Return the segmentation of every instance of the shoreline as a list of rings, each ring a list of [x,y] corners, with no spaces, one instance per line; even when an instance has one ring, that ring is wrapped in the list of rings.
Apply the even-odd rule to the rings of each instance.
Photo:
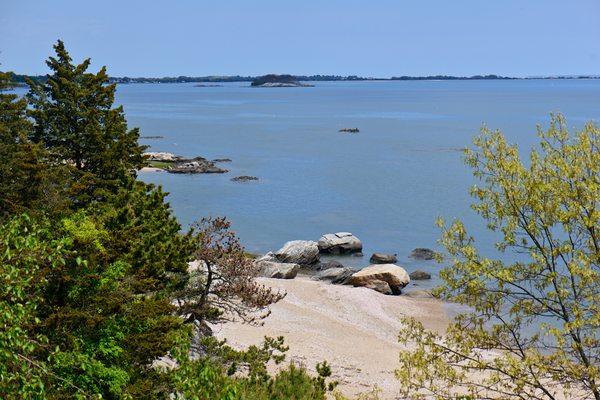
[[[257,278],[259,282],[287,293],[284,299],[270,307],[271,313],[263,322],[263,326],[253,326],[236,322],[213,326],[215,337],[226,340],[234,348],[242,348],[255,344],[260,344],[265,336],[284,336],[289,349],[284,366],[291,361],[305,365],[312,372],[317,362],[328,361],[332,369],[332,380],[340,381],[337,390],[346,395],[358,395],[372,390],[376,381],[381,400],[396,398],[400,383],[394,378],[394,370],[398,364],[398,352],[402,348],[397,342],[397,335],[402,325],[399,319],[404,316],[415,317],[427,328],[440,332],[444,332],[449,320],[444,304],[441,300],[384,295],[368,288],[332,284],[313,280],[305,276],[299,276],[294,279]]]

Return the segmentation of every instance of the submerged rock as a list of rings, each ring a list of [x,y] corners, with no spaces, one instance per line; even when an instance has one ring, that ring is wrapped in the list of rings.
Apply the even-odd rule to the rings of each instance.
[[[359,129],[357,128],[343,128],[339,130],[339,132],[346,133],[358,133],[359,131]]]
[[[350,232],[339,232],[337,233],[331,233],[323,235],[318,242],[318,248],[321,253],[340,254],[354,253],[362,251],[362,242]]]
[[[244,182],[252,181],[256,181],[260,180],[256,177],[252,176],[240,176],[232,178],[229,180],[236,182]]]
[[[417,270],[410,273],[409,276],[411,280],[426,280],[431,279],[431,274],[421,270]]]
[[[373,253],[373,254],[370,259],[371,264],[393,264],[397,262],[397,258],[396,255],[392,255],[380,253]]]
[[[316,242],[312,241],[298,240],[288,242],[280,249],[274,253],[277,260],[281,262],[290,263],[295,263],[303,265],[309,265],[317,263],[319,260],[319,249]]]
[[[410,281],[410,277],[403,267],[393,264],[379,264],[375,265],[371,265],[353,274],[347,283],[357,286],[366,286],[371,282],[377,280],[386,282],[389,286],[393,294],[397,295],[401,293],[401,289],[407,285]]]
[[[231,162],[232,160],[228,158],[220,158],[212,160],[214,162]]]
[[[436,254],[433,250],[426,248],[415,248],[411,253],[410,257],[415,259],[422,260],[430,260],[434,259]]]

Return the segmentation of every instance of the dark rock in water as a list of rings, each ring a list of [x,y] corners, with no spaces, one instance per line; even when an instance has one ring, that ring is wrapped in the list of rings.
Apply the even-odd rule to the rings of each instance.
[[[361,252],[358,252],[350,254],[354,257],[362,257],[365,255]]]
[[[375,253],[370,257],[370,262],[373,264],[393,264],[397,262],[397,258],[396,255],[392,255],[379,253]]]
[[[426,248],[415,248],[411,253],[410,257],[420,260],[430,260],[434,259],[436,254],[433,250]]]
[[[214,162],[231,162],[232,160],[228,158],[220,158],[212,160]]]
[[[343,264],[337,261],[333,260],[330,261],[325,262],[321,262],[317,264],[316,263],[314,270],[320,271],[323,270],[334,268],[344,268]]]
[[[431,274],[421,270],[416,270],[409,274],[410,279],[413,280],[426,280],[431,279]]]
[[[193,159],[175,163],[165,170],[168,172],[173,173],[183,173],[187,174],[200,173],[224,173],[228,172],[228,170],[218,167],[211,161],[209,161],[201,157],[197,157]]]
[[[346,133],[358,133],[359,131],[359,129],[357,128],[342,128],[344,129],[340,129],[339,132]]]
[[[253,176],[239,176],[237,177],[232,178],[229,180],[236,182],[243,182],[254,181],[258,181],[258,178]]]
[[[329,281],[334,284],[345,284],[355,271],[349,268],[343,267],[334,267],[332,268],[328,268],[321,271],[312,277],[313,280]]]

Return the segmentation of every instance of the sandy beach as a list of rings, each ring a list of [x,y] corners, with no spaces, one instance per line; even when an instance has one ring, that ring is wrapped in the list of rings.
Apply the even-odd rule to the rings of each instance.
[[[402,296],[387,296],[369,289],[318,282],[305,277],[298,277],[292,280],[283,280],[260,278],[261,282],[274,288],[287,292],[287,296],[272,307],[272,314],[264,320],[264,325],[258,327],[235,323],[230,323],[214,327],[216,337],[227,338],[229,344],[235,347],[244,347],[261,342],[264,336],[284,336],[289,347],[287,359],[304,365],[312,370],[317,362],[327,360],[332,367],[334,379],[339,381],[338,391],[348,395],[354,395],[370,391],[376,384],[381,399],[397,399],[399,386],[394,377],[394,370],[397,366],[398,352],[401,348],[397,341],[397,334],[401,326],[400,318],[404,316],[416,317],[429,329],[443,331],[447,321],[442,302],[434,299],[419,299]]]

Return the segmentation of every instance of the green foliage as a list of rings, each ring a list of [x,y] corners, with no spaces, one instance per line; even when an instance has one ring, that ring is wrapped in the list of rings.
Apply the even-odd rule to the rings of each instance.
[[[444,299],[467,305],[470,311],[460,314],[449,327],[444,337],[424,330],[422,325],[409,320],[399,339],[404,343],[416,342],[416,348],[400,353],[401,366],[397,373],[407,393],[431,394],[438,398],[454,398],[458,394],[467,394],[472,398],[524,398],[533,399],[576,398],[600,398],[600,128],[590,123],[574,135],[569,135],[563,116],[554,116],[547,131],[539,129],[540,143],[539,150],[532,150],[527,164],[521,161],[516,146],[508,144],[500,132],[484,129],[475,141],[476,149],[467,151],[465,159],[485,185],[473,187],[472,194],[477,200],[474,209],[488,221],[488,227],[502,235],[496,247],[504,253],[513,252],[513,262],[487,258],[477,251],[474,239],[459,220],[443,228],[442,241],[450,257],[451,265],[440,273],[445,284],[438,290]]]
[[[87,72],[91,60],[87,59],[80,64],[74,65],[62,41],[58,41],[54,48],[57,56],[48,58],[47,65],[53,72],[45,82],[29,81],[30,91],[27,97],[32,108],[30,114],[35,122],[34,128],[29,136],[33,142],[42,144],[48,151],[55,164],[64,164],[69,165],[74,181],[71,187],[71,196],[77,205],[84,205],[95,199],[102,198],[117,190],[119,186],[135,175],[135,171],[145,164],[142,156],[143,146],[138,145],[139,133],[138,129],[128,130],[122,107],[113,108],[114,97],[116,86],[108,83],[108,78],[105,67],[95,74]]]
[[[269,363],[279,364],[283,362],[287,349],[281,337],[276,339],[266,337],[261,346],[252,346],[244,351],[236,351],[225,344],[210,338],[206,339],[206,355],[196,360],[191,360],[186,357],[180,361],[180,365],[174,372],[173,377],[181,399],[206,400],[218,399],[229,400],[325,400],[327,392],[335,388],[336,382],[325,382],[332,372],[326,362],[317,365],[317,376],[311,376],[304,367],[299,367],[292,363],[273,376],[266,371]]]
[[[50,168],[45,161],[47,155],[42,147],[31,142],[26,138],[31,134],[33,126],[26,116],[27,104],[26,99],[18,99],[16,95],[3,92],[10,84],[10,74],[0,72],[0,220],[7,218],[11,215],[27,211],[30,215],[41,214],[45,212],[60,213],[65,206],[65,201],[59,194],[60,186],[64,183],[61,168]]]
[[[301,368],[292,365],[273,376],[266,365],[282,363],[286,349],[282,338],[266,339],[263,344],[239,352],[209,337],[201,341],[202,358],[190,359],[190,347],[200,334],[197,328],[207,321],[221,321],[234,312],[250,321],[253,315],[284,296],[254,282],[257,270],[224,219],[216,219],[200,232],[183,233],[161,189],[135,180],[137,169],[144,165],[137,129],[128,130],[122,108],[113,108],[115,85],[110,85],[104,68],[95,74],[88,73],[89,59],[75,66],[61,41],[54,47],[57,55],[46,62],[52,71],[46,80],[30,81],[30,92],[24,100],[1,91],[10,86],[10,74],[0,74],[0,399],[164,399],[179,396],[192,399],[321,399],[336,385],[325,381],[332,374],[327,363],[319,364],[315,378]],[[187,263],[198,258],[206,260],[211,276],[191,276]],[[178,364],[172,371],[157,367],[157,359],[174,356]]]
[[[45,391],[42,376],[41,366],[34,361],[34,354],[45,340],[38,336],[31,329],[36,322],[35,311],[40,298],[35,279],[39,260],[51,256],[51,250],[44,246],[43,241],[44,232],[30,223],[27,217],[13,219],[0,228],[0,397],[7,399],[24,399],[42,397]]]

